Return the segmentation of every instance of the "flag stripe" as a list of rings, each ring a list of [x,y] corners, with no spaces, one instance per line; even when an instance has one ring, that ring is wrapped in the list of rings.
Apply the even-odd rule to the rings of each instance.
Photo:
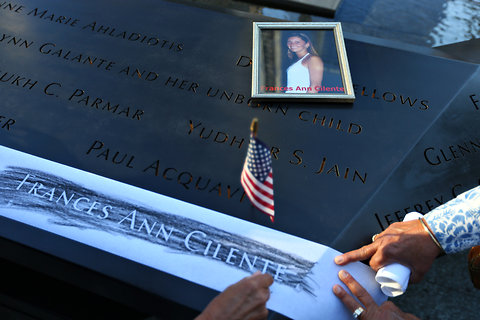
[[[264,182],[264,185],[271,189],[272,189],[272,195],[273,193],[273,174],[274,173],[270,172],[267,178]]]
[[[250,197],[248,192],[246,192],[247,195],[250,200],[255,207],[264,213],[272,217],[274,216],[274,210],[273,210],[270,208],[265,207],[258,203],[255,199]]]
[[[253,194],[257,200],[262,202],[266,205],[270,205],[273,206],[273,197],[271,196],[267,196],[267,197],[260,192],[252,182],[248,180],[248,176],[244,176],[244,182]]]
[[[252,204],[264,213],[272,217],[274,216],[274,211],[272,206],[272,208],[266,207],[264,206],[255,199],[252,194],[249,188],[244,185],[245,192],[252,203]],[[242,186],[244,182],[242,178]]]
[[[266,187],[259,181],[247,170],[244,171],[246,177],[250,183],[251,184],[255,186],[255,189],[265,197],[270,198],[268,199],[273,199],[273,190],[272,188],[268,188]]]
[[[245,168],[244,171],[251,179],[254,184],[267,193],[273,195],[273,185],[272,183],[273,181],[270,176],[272,174],[271,171],[265,182],[262,182],[260,181],[256,178],[254,176],[248,169],[249,168]],[[268,184],[267,182],[268,180]]]
[[[256,200],[256,201],[260,203],[264,206],[273,209],[273,203],[274,205],[273,198],[270,198],[266,197],[257,191],[259,190],[255,188],[255,185],[252,185],[251,181],[248,180],[248,176],[246,175],[242,175],[242,184],[244,184],[244,189],[248,189]]]

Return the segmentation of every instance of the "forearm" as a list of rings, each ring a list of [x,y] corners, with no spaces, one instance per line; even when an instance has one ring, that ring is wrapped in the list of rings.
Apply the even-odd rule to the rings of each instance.
[[[480,244],[480,186],[479,186],[460,195],[456,198],[435,209],[428,213],[424,217],[430,228],[446,253],[453,253],[461,251]]]

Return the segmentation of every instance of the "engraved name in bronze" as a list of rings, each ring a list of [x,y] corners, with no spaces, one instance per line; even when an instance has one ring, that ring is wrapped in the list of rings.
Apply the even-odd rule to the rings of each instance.
[[[144,110],[134,107],[112,102],[107,99],[100,97],[96,95],[89,95],[82,89],[75,89],[68,98],[68,101],[73,101],[80,105],[98,110],[109,112],[109,113],[134,120],[141,120],[142,115],[144,114]]]
[[[19,13],[23,12],[23,9],[25,9],[25,6],[18,4],[13,3],[5,1],[0,1],[0,9],[9,11],[13,13]]]
[[[457,161],[460,159],[475,156],[480,149],[480,140],[475,139],[473,140],[466,141],[456,144],[443,147],[431,147],[425,148],[423,153],[425,161],[432,166],[436,166],[441,165],[448,162]]]
[[[404,218],[407,213],[412,212],[418,212],[423,214],[427,213],[436,207],[445,203],[444,196],[439,194],[438,196],[434,196],[430,199],[424,200],[419,201],[412,204],[409,204],[399,209],[394,209],[387,213],[381,213],[375,212],[374,215],[380,227],[384,230],[391,224],[397,222],[401,222]]]
[[[473,94],[469,95],[470,100],[473,105],[473,106],[475,109],[476,110],[480,110],[480,100],[477,100],[477,98],[476,94]]]
[[[33,41],[24,39],[22,38],[11,35],[8,35],[4,33],[0,36],[0,43],[1,43],[22,48],[22,47],[27,49],[30,48],[33,43]]]
[[[11,130],[11,129],[16,122],[14,119],[6,116],[0,115],[0,129],[3,129],[8,131]]]
[[[0,3],[0,8],[7,12],[25,15],[26,16],[53,23],[57,25],[62,25],[80,29],[89,32],[106,36],[112,38],[150,47],[153,47],[174,52],[181,52],[184,48],[184,44],[173,40],[163,38],[156,35],[146,34],[110,25],[105,24],[95,21],[82,22],[83,20],[79,18],[73,17],[63,13],[59,14],[44,8],[31,8],[29,9],[23,5],[22,5],[4,1]]]
[[[70,89],[65,87],[60,82],[50,82],[45,85],[40,85],[38,80],[35,80],[30,77],[0,70],[0,85],[9,85],[30,92],[37,92],[41,91],[44,95],[59,99],[64,99],[71,103],[86,107],[91,110],[95,110],[137,121],[142,120],[144,116],[145,111],[137,106],[121,104],[101,95],[89,93],[85,89],[81,88]]]
[[[325,176],[334,177],[353,182],[359,182],[364,185],[367,180],[368,173],[363,170],[356,169],[351,167],[327,160],[327,157],[323,157],[319,162],[314,159],[309,159],[308,164],[305,161],[304,150],[297,149],[291,152],[282,152],[282,157],[289,155],[288,163],[298,168],[316,168],[313,172],[316,176]],[[233,134],[224,130],[215,129],[207,126],[200,121],[188,120],[186,134],[194,138],[198,138],[207,142],[223,145],[227,147],[226,151],[232,148],[246,150],[248,146],[248,138],[237,134]],[[272,146],[270,152],[273,160],[279,160],[281,149],[276,146]]]
[[[10,85],[24,89],[31,90],[38,84],[38,81],[25,76],[9,72],[5,72],[0,70],[0,84],[6,84]]]
[[[369,88],[365,86],[361,86],[353,83],[353,87],[356,97],[363,98],[369,98],[373,100],[383,101],[389,103],[395,103],[410,107],[412,109],[421,110],[423,111],[429,109],[429,100],[421,98],[412,98],[408,95],[402,94],[397,93],[392,90],[388,91],[384,90],[379,90],[375,88]]]
[[[100,56],[90,52],[81,52],[77,50],[73,50],[53,42],[44,42],[36,44],[33,40],[25,39],[18,35],[8,34],[4,33],[0,35],[0,45],[11,46],[25,49],[36,48],[35,51],[45,56],[53,58],[65,63],[73,63],[79,65],[104,71],[113,71],[118,77],[127,77],[131,79],[140,79],[151,83],[160,78],[158,72],[127,64],[118,65],[116,61]],[[182,90],[185,82],[179,81],[179,86]],[[244,98],[240,96],[236,99],[242,103]],[[215,96],[217,95],[209,92],[207,96]],[[175,87],[176,81],[172,80]],[[192,90],[192,85],[189,89]]]
[[[174,165],[162,165],[161,160],[152,160],[140,159],[131,153],[113,149],[108,147],[103,141],[95,140],[88,148],[85,154],[90,157],[94,157],[100,161],[108,165],[118,166],[127,170],[136,170],[143,174],[152,175],[160,178],[162,183],[175,184],[183,190],[202,192],[225,198],[229,200],[236,200],[241,203],[245,198],[245,193],[239,184],[230,184],[201,175],[196,174],[189,170],[179,168]]]
[[[406,205],[402,206],[399,208],[389,210],[386,212],[374,212],[373,216],[382,230],[385,230],[390,224],[403,221],[406,214],[410,212],[418,212],[422,214],[426,214],[435,208],[447,202],[473,187],[472,185],[467,185],[460,183],[458,183],[450,187],[450,191],[443,194],[439,194],[432,196],[428,199],[418,200]],[[476,185],[480,185],[480,179],[477,178]]]

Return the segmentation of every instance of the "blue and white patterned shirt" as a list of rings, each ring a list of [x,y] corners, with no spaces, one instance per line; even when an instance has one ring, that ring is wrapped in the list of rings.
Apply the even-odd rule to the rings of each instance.
[[[446,253],[453,253],[462,251],[476,245],[480,245],[480,185],[458,196],[454,199],[436,208],[425,215],[424,218],[433,232]]]

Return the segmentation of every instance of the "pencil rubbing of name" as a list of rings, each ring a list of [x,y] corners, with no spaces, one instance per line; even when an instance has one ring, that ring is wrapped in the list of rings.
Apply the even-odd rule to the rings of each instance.
[[[257,241],[232,233],[227,232],[192,219],[166,212],[162,212],[109,196],[87,188],[68,180],[42,171],[10,166],[0,174],[0,198],[3,204],[11,209],[27,210],[34,213],[48,214],[50,223],[58,225],[95,230],[137,238],[172,249],[183,254],[194,255],[222,262],[229,266],[251,272],[258,270],[271,274],[277,282],[313,295],[313,291],[308,282],[308,275],[314,263],[297,256],[287,253]]]

